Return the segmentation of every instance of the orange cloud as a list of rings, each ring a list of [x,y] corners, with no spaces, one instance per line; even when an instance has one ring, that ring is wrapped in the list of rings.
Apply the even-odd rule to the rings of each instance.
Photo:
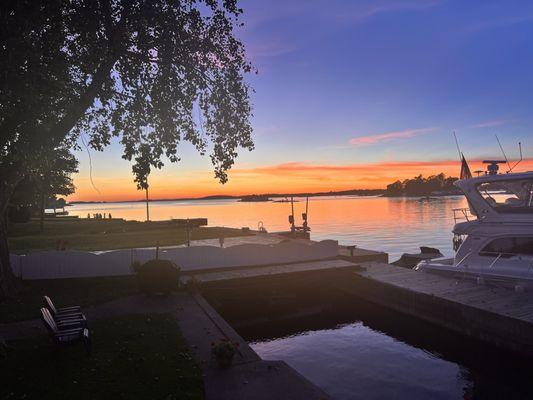
[[[388,142],[395,139],[409,138],[425,133],[436,130],[435,128],[421,128],[417,129],[411,129],[400,131],[394,131],[380,134],[358,137],[350,139],[349,143],[355,146],[368,145],[375,144],[381,142]]]

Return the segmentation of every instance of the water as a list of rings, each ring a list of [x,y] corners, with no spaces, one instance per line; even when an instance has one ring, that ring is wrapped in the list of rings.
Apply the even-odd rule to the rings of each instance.
[[[452,209],[466,207],[466,200],[461,196],[423,201],[413,198],[351,197],[315,197],[309,199],[309,223],[312,229],[311,238],[315,240],[332,239],[338,240],[342,244],[350,245],[355,244],[363,248],[387,251],[393,260],[404,252],[416,252],[421,245],[437,247],[446,255],[452,255],[451,229],[454,223]],[[222,200],[200,201],[187,201],[155,202],[150,204],[150,217],[154,220],[162,220],[172,218],[208,218],[209,226],[246,227],[257,229],[260,220],[269,231],[289,230],[288,216],[291,212],[290,203],[256,202],[239,202],[235,200]],[[68,208],[69,214],[86,217],[88,213],[111,213],[113,217],[140,220],[144,220],[146,215],[145,203],[140,202],[126,203],[78,204]],[[305,199],[298,199],[295,209],[297,224],[301,224],[301,213],[305,211]]]
[[[272,320],[260,326],[240,325],[238,321],[230,321],[264,360],[283,360],[336,400],[412,399],[531,399],[533,392],[533,376],[529,361],[515,358],[504,352],[435,326],[362,301],[354,301],[351,305],[341,304],[335,305],[323,315],[313,316],[299,323]]]
[[[273,360],[282,359],[336,399],[390,399],[394,398],[417,399],[461,399],[471,388],[465,368],[455,363],[444,360],[422,349],[416,348],[370,328],[359,321],[332,329],[307,332],[285,338],[281,338],[251,344],[255,351],[264,359]]]

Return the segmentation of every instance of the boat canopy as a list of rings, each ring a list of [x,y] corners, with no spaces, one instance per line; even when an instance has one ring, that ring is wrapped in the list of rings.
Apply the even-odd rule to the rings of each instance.
[[[500,219],[511,214],[520,214],[520,218],[524,218],[523,214],[533,217],[533,172],[526,173],[491,175],[487,175],[480,177],[458,181],[456,184],[463,192],[468,200],[471,212],[479,218]]]

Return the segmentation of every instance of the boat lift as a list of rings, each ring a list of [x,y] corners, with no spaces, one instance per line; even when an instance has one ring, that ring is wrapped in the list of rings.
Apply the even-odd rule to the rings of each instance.
[[[295,224],[294,207],[294,200],[292,195],[291,198],[291,215],[289,215],[288,220],[291,226],[291,233],[294,234],[297,232],[302,232],[306,234],[311,231],[311,229],[308,224],[308,202],[309,198],[307,195],[306,200],[306,206],[305,211],[302,215],[303,222],[302,226],[296,226]]]

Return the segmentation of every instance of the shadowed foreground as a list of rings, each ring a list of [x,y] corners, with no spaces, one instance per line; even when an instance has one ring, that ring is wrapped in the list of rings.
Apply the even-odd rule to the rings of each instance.
[[[0,367],[3,377],[0,389],[0,399],[92,399],[96,398],[153,399],[203,399],[202,379],[200,370],[190,356],[175,319],[171,314],[149,314],[124,316],[108,319],[97,320],[90,326],[93,339],[93,354],[87,358],[81,345],[68,348],[55,349],[46,337],[41,337],[10,342],[6,359],[0,360]]]

